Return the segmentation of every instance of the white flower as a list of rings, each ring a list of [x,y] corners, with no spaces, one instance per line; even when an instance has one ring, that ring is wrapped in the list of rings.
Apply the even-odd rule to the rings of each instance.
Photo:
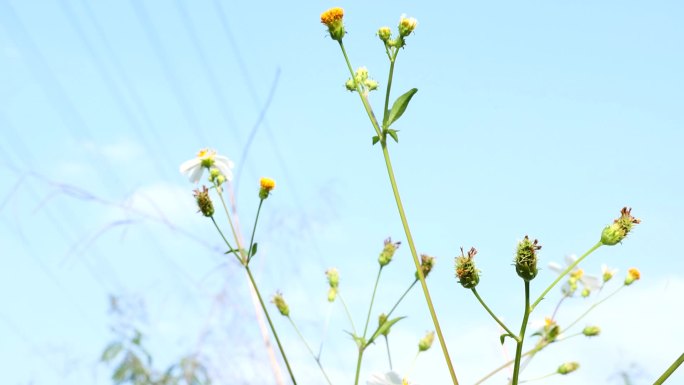
[[[385,373],[373,373],[367,381],[367,385],[405,385],[409,382],[405,379],[402,380],[401,376],[397,372],[392,371]]]
[[[233,177],[232,170],[235,164],[228,158],[217,154],[215,150],[211,149],[203,149],[198,152],[196,157],[185,162],[180,165],[179,171],[188,177],[191,182],[198,183],[205,168],[210,169],[211,167],[218,169],[227,181],[231,181]]]
[[[601,280],[597,277],[585,274],[581,268],[576,268],[569,273],[571,279],[581,282],[583,286],[591,291],[601,288]],[[564,271],[567,267],[574,263],[578,258],[574,255],[569,255],[565,257],[565,262],[566,266],[561,266],[558,264],[553,262],[549,263],[549,268],[555,272],[560,273]]]
[[[610,269],[606,264],[602,264],[601,268],[602,270],[602,278],[604,283],[608,281],[615,275],[618,270],[619,269]]]

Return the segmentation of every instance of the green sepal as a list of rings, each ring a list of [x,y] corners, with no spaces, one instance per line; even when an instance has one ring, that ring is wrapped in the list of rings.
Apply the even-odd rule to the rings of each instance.
[[[376,143],[380,140],[379,136],[373,136],[372,141],[372,145],[378,144]]]
[[[370,338],[369,343],[375,340],[378,336],[382,334],[394,325],[394,324],[402,319],[407,318],[404,316],[400,316],[402,317],[397,317],[391,320],[388,320],[380,326],[372,337]]]
[[[398,142],[398,136],[397,134],[398,130],[390,129],[388,129],[387,132],[394,140],[397,144]]]
[[[410,101],[413,96],[418,91],[417,88],[413,88],[396,99],[388,115],[387,121],[385,123],[385,128],[389,128],[392,124],[402,116],[406,109]]]

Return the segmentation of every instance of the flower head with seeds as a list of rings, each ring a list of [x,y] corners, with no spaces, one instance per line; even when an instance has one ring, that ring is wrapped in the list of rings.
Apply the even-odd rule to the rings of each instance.
[[[217,154],[215,150],[206,148],[199,151],[196,157],[184,162],[180,165],[179,170],[182,174],[186,175],[192,183],[198,183],[202,175],[204,169],[217,169],[225,178],[228,181],[232,180],[233,176],[232,170],[234,167],[234,163],[229,158]]]
[[[466,256],[464,253],[463,248],[461,248],[461,256],[455,258],[456,270],[456,276],[459,280],[459,282],[465,289],[473,289],[479,282],[479,275],[480,271],[475,267],[474,258],[478,251],[473,247],[471,247]]]
[[[634,224],[639,224],[640,220],[631,215],[631,208],[623,207],[620,217],[614,220],[614,223],[605,227],[601,236],[601,244],[610,246],[615,245],[623,240],[631,230]]]
[[[526,235],[524,239],[518,243],[515,259],[514,260],[517,274],[526,281],[530,281],[535,278],[538,272],[537,265],[538,258],[537,253],[540,248],[541,250],[541,245],[538,244],[538,240],[530,241],[529,237]]]
[[[194,196],[199,209],[198,211],[202,213],[205,217],[212,217],[214,213],[214,208],[206,186],[202,186],[202,189],[198,189],[194,190]]]
[[[379,256],[378,261],[381,267],[383,267],[390,263],[396,250],[398,249],[402,242],[392,242],[391,238],[387,238],[384,242],[384,246],[382,251]]]

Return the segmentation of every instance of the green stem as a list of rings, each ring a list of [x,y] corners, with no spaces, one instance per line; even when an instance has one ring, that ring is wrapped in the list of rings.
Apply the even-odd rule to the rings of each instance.
[[[519,341],[517,336],[511,331],[508,328],[490,309],[481,298],[478,293],[475,287],[474,286],[471,290],[476,297],[480,303],[495,321],[512,337],[517,341]]]
[[[389,345],[388,338],[387,336],[384,336],[386,344],[386,348],[388,357],[388,359],[390,370],[393,370],[390,349]]]
[[[294,385],[298,384],[297,383],[283,348],[273,324],[271,318],[262,298],[252,274],[250,269],[248,265],[245,265],[245,269],[247,273],[264,312],[281,354],[285,363],[290,376],[292,380]]]
[[[332,384],[329,378],[321,364],[320,360],[314,353],[296,325],[290,316],[288,315],[287,317],[293,327],[304,344],[314,359],[317,363],[328,384],[332,385]]]
[[[241,246],[240,241],[232,221],[232,217],[228,208],[226,204],[223,196],[221,187],[214,183],[214,186],[216,190],[226,214],[231,230],[239,251],[242,265],[246,265],[247,260],[244,254],[244,251]]]
[[[492,371],[482,378],[477,382],[473,385],[479,385],[483,383],[497,373],[502,370],[514,363],[514,360],[510,360]],[[538,346],[521,355],[523,356],[521,357],[525,357],[531,354],[533,354],[537,352],[543,348],[545,346]]]
[[[374,115],[371,107],[367,99],[363,93],[361,89],[360,85],[356,84],[357,92],[360,97],[365,110],[379,138],[384,141],[380,127]],[[339,41],[340,46],[352,78],[353,80],[355,77],[355,75],[343,44],[342,41]]]
[[[418,279],[417,279],[412,282],[412,283],[401,296],[397,301],[393,307],[391,309],[387,315],[388,319],[404,298],[415,285],[418,281]]]
[[[381,142],[384,157],[390,181],[399,213],[403,226],[418,275],[426,302],[435,328],[445,360],[446,360],[453,384],[458,385],[458,382],[437,317],[425,279],[424,275],[421,268],[419,259],[406,217],[393,171],[386,143],[383,139]]]
[[[598,306],[616,294],[622,289],[626,286],[622,285],[612,293],[601,300],[595,303],[591,306],[574,321],[569,325],[565,328],[565,330],[569,330],[570,328],[576,324],[583,318],[591,311]]]
[[[375,283],[373,293],[371,299],[370,305],[368,311],[367,317],[364,329],[363,336],[365,339],[367,331],[369,323],[371,313],[374,301],[374,299],[376,295],[377,288],[382,270],[383,270],[383,266],[380,266],[378,272]]]
[[[390,56],[390,66],[387,84],[385,100],[383,114],[383,129],[388,129],[385,126],[387,122],[389,110],[388,111],[389,105],[390,93],[392,84],[393,74],[396,57],[397,57],[399,50],[396,50],[394,54]]]
[[[260,212],[264,199],[260,199],[259,205],[258,208],[256,215],[254,224],[251,236],[249,247],[247,250],[248,255],[247,259],[247,263],[248,265],[253,256],[252,253],[252,249],[254,242],[254,238],[256,230]]]
[[[241,262],[240,257],[236,252],[235,254],[235,250],[231,245],[216,222],[214,217],[212,216],[210,217],[217,230],[224,241],[230,250],[233,250],[232,254],[237,258],[239,262]]]
[[[603,245],[600,241],[592,247],[573,263],[568,266],[544,291],[531,306],[531,311],[533,311],[539,303],[543,300],[545,295],[557,284],[561,281],[560,280],[572,270],[582,261],[589,255],[601,246]]]
[[[522,381],[520,381],[520,383],[524,383],[536,381],[551,377],[559,373],[556,370],[555,372],[549,373],[549,374],[534,378]]]
[[[517,342],[516,349],[516,353],[514,365],[514,369],[512,381],[512,385],[518,385],[518,381],[520,369],[520,364],[522,355],[522,351],[529,315],[531,311],[530,304],[530,285],[529,281],[525,280],[524,282],[525,286],[525,306],[524,315],[520,331],[519,338]]]
[[[341,295],[342,294],[338,292],[337,296],[342,304],[344,308],[346,314],[350,322],[352,329],[354,335],[356,335],[356,331],[353,320],[346,304]]]
[[[670,375],[675,372],[680,365],[684,362],[684,352],[683,354],[679,356],[671,366],[655,381],[653,385],[659,385],[665,382]]]
[[[358,385],[359,378],[362,361],[363,354],[365,349],[365,346],[359,346],[359,352],[358,356],[356,369],[355,380],[354,385]]]

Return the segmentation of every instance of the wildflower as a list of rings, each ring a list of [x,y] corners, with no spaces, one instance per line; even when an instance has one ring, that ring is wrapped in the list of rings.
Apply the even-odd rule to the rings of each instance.
[[[514,260],[517,274],[526,281],[529,281],[535,278],[538,272],[537,265],[537,252],[542,246],[538,244],[538,240],[530,241],[528,236],[526,235],[524,239],[518,243],[516,255]]]
[[[431,271],[433,267],[435,262],[435,258],[425,254],[421,254],[421,270],[425,279]],[[416,270],[415,277],[417,281],[419,278],[418,272]]]
[[[575,362],[568,362],[563,364],[557,369],[557,373],[564,375],[568,374],[578,369],[579,367],[579,363]]]
[[[463,248],[461,248],[461,255],[455,259],[456,267],[456,275],[459,280],[459,282],[464,288],[471,289],[475,287],[479,282],[479,270],[477,270],[473,259],[477,252],[477,250],[472,246],[467,255],[464,255]]]
[[[344,10],[338,7],[334,7],[327,10],[321,14],[321,23],[327,26],[330,34],[330,37],[334,40],[341,42],[343,37],[346,33],[343,22]]]
[[[636,268],[630,268],[625,279],[624,284],[625,286],[631,285],[634,281],[639,280],[641,275],[639,270]]]
[[[640,220],[631,215],[631,208],[623,207],[620,217],[614,220],[614,223],[605,227],[601,236],[601,244],[610,246],[615,245],[623,240],[631,230],[634,224],[639,224]]]
[[[556,341],[561,334],[561,330],[559,326],[554,319],[549,317],[545,317],[544,324],[541,330],[534,334],[541,336],[542,340],[546,342],[546,343],[550,343]]]
[[[419,352],[423,352],[428,350],[432,345],[433,341],[434,341],[435,333],[434,331],[430,331],[420,340],[418,345],[419,349]]]
[[[599,335],[601,330],[600,329],[598,326],[588,326],[584,328],[582,332],[584,335],[588,337],[597,336]]]
[[[598,278],[584,273],[584,270],[580,268],[576,268],[569,273],[568,281],[562,290],[566,296],[572,296],[578,287],[578,282],[582,284],[583,287],[582,294],[585,297],[589,295],[591,291],[599,289],[601,285]],[[549,263],[549,268],[557,273],[561,273],[569,266],[576,262],[577,259],[575,255],[569,255],[565,257],[565,262],[566,266],[564,267],[554,262]]]
[[[405,14],[400,17],[399,27],[398,25],[400,37],[405,37],[409,35],[414,31],[417,26],[417,21],[414,17],[407,18]]]
[[[215,150],[209,149],[203,149],[198,152],[196,157],[185,162],[180,165],[179,171],[188,177],[191,182],[197,183],[201,177],[204,169],[216,168],[228,181],[232,180],[233,175],[232,170],[234,166],[233,162],[229,158],[217,154]]]
[[[289,307],[285,301],[281,293],[277,292],[273,297],[271,302],[275,304],[275,305],[279,311],[283,316],[289,317]]]
[[[260,185],[259,196],[262,200],[267,198],[272,190],[275,188],[275,182],[273,179],[265,177],[260,178]]]
[[[206,217],[212,217],[214,213],[214,208],[206,186],[202,186],[202,190],[198,189],[194,190],[194,196],[196,200],[199,209],[198,212],[200,212]]]
[[[401,243],[402,242],[392,242],[391,238],[388,237],[384,242],[384,247],[382,251],[379,256],[378,260],[381,267],[383,267],[390,263],[396,250],[397,250]]]
[[[602,278],[604,283],[609,281],[615,274],[617,271],[617,269],[609,269],[607,265],[603,264],[601,268],[602,270]]]
[[[351,92],[360,90],[360,92],[366,95],[371,91],[376,90],[379,86],[378,82],[370,78],[369,77],[369,73],[367,68],[362,66],[355,71],[354,77],[352,80],[351,78],[346,81],[345,86]],[[359,89],[356,89],[358,85]]]

